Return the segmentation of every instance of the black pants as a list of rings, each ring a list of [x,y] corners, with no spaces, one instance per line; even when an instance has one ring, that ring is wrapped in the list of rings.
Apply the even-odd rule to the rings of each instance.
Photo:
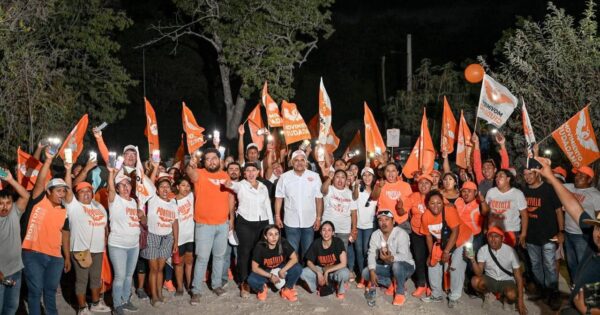
[[[236,218],[235,229],[239,243],[237,251],[238,253],[237,264],[239,280],[245,282],[249,274],[251,263],[251,255],[253,249],[262,236],[262,230],[268,225],[269,221],[248,221],[239,215]]]
[[[411,250],[415,263],[415,271],[413,275],[413,279],[416,287],[419,287],[427,285],[427,259],[429,254],[426,241],[426,237],[413,232],[410,235],[410,244]]]

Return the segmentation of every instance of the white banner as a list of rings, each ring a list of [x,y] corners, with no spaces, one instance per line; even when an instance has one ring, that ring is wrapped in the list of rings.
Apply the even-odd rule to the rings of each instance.
[[[477,113],[477,117],[481,118],[493,125],[499,128],[505,123],[517,106],[518,100],[506,87],[502,85],[486,74],[484,74]]]

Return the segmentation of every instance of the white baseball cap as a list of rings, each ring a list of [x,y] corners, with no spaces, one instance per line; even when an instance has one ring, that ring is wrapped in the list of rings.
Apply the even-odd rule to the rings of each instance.
[[[130,144],[130,145],[125,146],[123,150],[123,154],[127,151],[132,150],[137,152],[137,150],[136,146]]]
[[[46,190],[59,187],[68,187],[68,186],[65,181],[61,178],[53,178],[48,182],[46,186]]]
[[[300,150],[297,150],[293,152],[291,158],[293,161],[296,157],[300,156],[304,158],[305,160],[306,158],[306,153],[304,151]]]
[[[259,150],[259,148],[257,144],[255,143],[249,143],[246,148],[246,150],[250,150],[249,149],[254,147],[255,148],[258,150]]]

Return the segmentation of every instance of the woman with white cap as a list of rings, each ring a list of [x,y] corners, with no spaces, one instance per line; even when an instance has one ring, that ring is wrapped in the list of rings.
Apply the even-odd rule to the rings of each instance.
[[[132,185],[130,176],[122,174],[116,175],[116,170],[109,167],[108,194],[110,221],[110,231],[108,239],[108,247],[110,259],[113,267],[114,278],[112,285],[112,293],[114,309],[114,314],[121,315],[125,310],[130,311],[137,311],[137,307],[132,304],[130,300],[130,295],[132,284],[132,277],[135,271],[138,259],[139,249],[139,237],[141,230],[140,222],[145,224],[147,219],[143,211],[139,209],[137,202],[131,196]]]
[[[361,172],[361,179],[358,185],[354,185],[354,195],[357,196],[357,236],[354,244],[354,248],[358,265],[358,270],[362,271],[366,264],[366,262],[370,238],[374,228],[374,224],[377,201],[370,199],[374,184],[375,173],[373,169],[369,167],[365,167]],[[363,281],[357,281],[357,286],[360,288],[364,287]]]

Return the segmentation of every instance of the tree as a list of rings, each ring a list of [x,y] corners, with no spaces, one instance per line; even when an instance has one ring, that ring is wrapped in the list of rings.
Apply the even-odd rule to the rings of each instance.
[[[576,26],[574,17],[566,14],[564,10],[549,3],[544,21],[540,22],[519,18],[515,29],[506,31],[503,37],[497,44],[495,53],[500,65],[494,69],[486,64],[484,58],[478,57],[489,74],[504,84],[516,95],[523,95],[538,142],[558,127],[588,103],[597,104],[600,100],[600,39],[598,35],[594,1],[588,1],[582,18]],[[514,152],[521,153],[526,146],[520,119],[512,119],[507,123]],[[592,121],[596,122],[595,131],[598,135],[600,116],[600,112],[592,107]]]
[[[12,161],[17,145],[24,145],[25,149],[32,150],[43,137],[53,134],[65,135],[83,113],[89,113],[92,121],[104,121],[111,122],[121,117],[125,112],[115,106],[128,103],[126,96],[127,88],[135,83],[113,55],[120,47],[110,38],[115,31],[123,29],[132,23],[123,14],[103,6],[100,0],[14,0],[2,3],[0,8],[0,97],[0,154],[5,161]]]
[[[294,69],[306,62],[309,55],[317,46],[319,39],[329,37],[333,32],[330,8],[334,0],[267,0],[173,0],[183,17],[178,17],[174,24],[169,26],[156,25],[153,27],[159,34],[157,38],[143,45],[151,45],[163,39],[169,39],[177,43],[181,36],[190,35],[208,43],[214,50],[219,69],[226,114],[226,137],[232,139],[237,137],[237,128],[241,120],[248,99],[254,91],[258,91],[266,79],[269,83],[269,92],[277,99],[289,99],[295,95],[292,86]]]

